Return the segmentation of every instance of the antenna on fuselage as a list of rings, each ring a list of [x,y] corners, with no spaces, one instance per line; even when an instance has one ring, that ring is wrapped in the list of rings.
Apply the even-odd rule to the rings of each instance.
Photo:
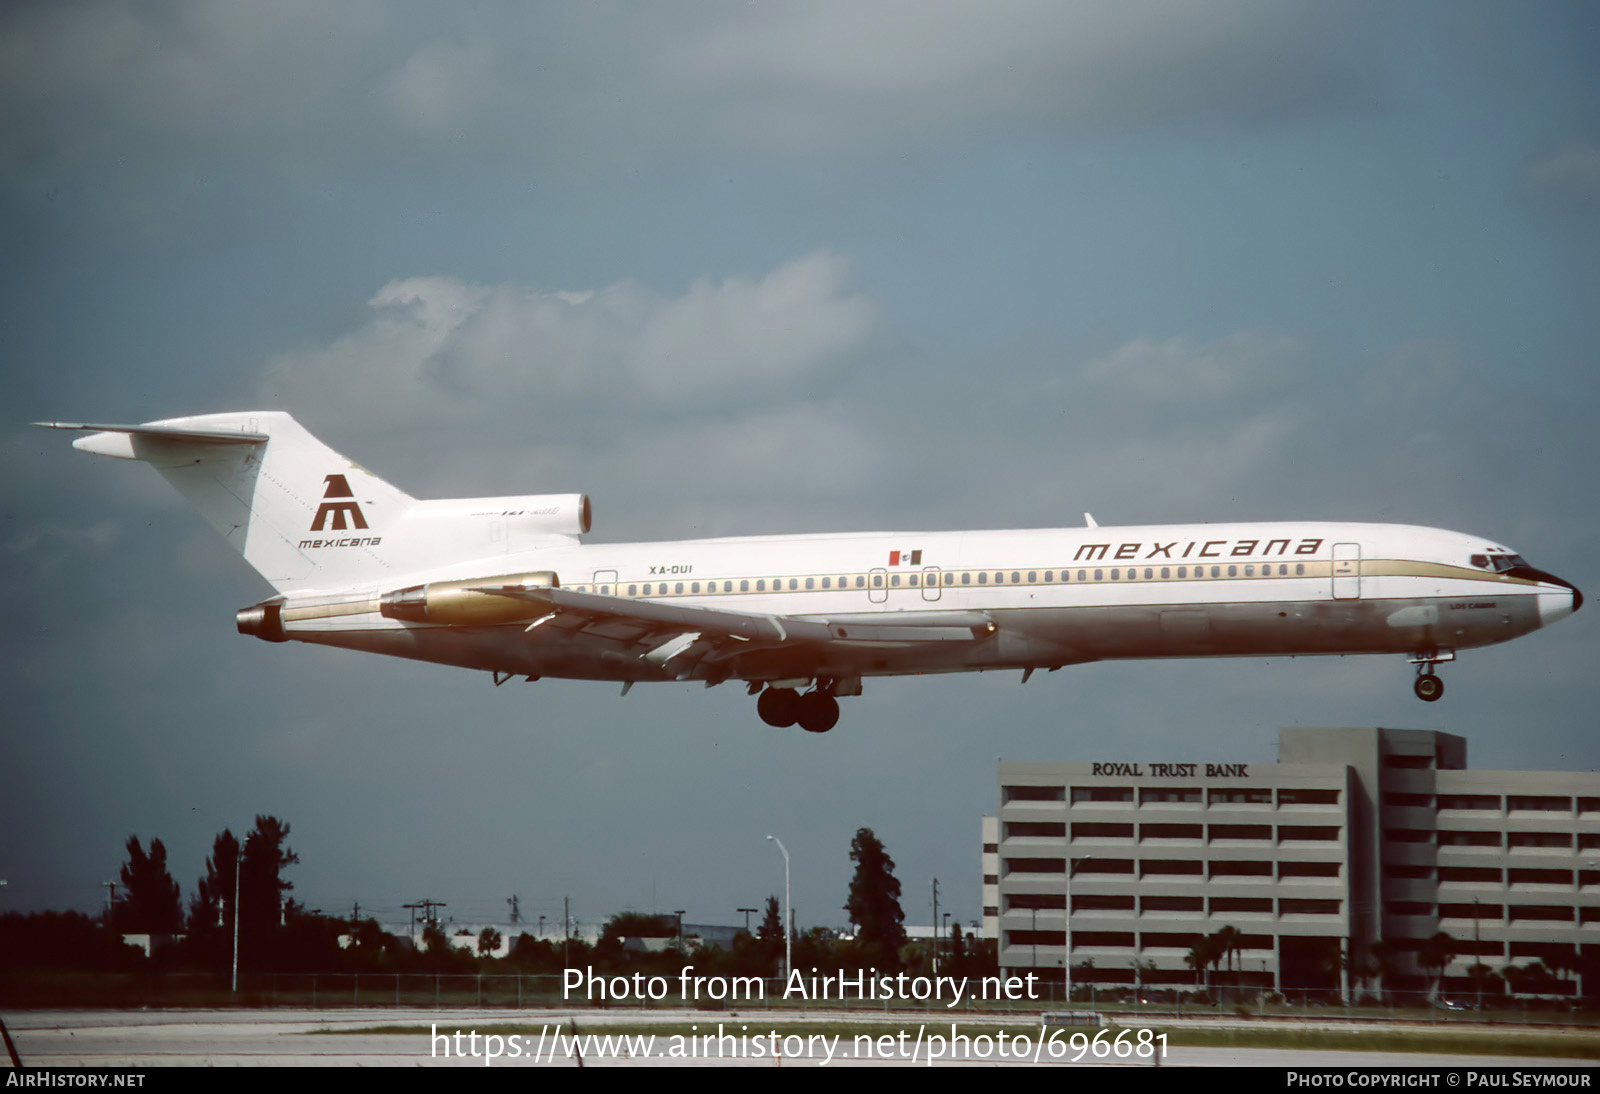
[[[1087,527],[1096,528],[1100,526],[1098,524],[1090,513],[1086,512],[1083,515]]]

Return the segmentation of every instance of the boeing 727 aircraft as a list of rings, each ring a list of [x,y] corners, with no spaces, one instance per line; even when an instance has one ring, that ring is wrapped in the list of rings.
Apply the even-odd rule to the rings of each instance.
[[[490,671],[496,683],[547,676],[634,683],[656,681],[744,682],[766,723],[824,733],[838,722],[838,697],[859,695],[863,677],[1002,669],[1032,672],[1106,659],[1315,654],[1403,654],[1417,665],[1416,695],[1432,703],[1444,692],[1434,667],[1466,649],[1504,642],[1560,620],[1583,604],[1575,585],[1531,566],[1510,548],[1476,536],[1412,526],[1318,522],[1099,527],[1054,530],[876,533],[735,538],[584,546],[591,506],[582,494],[417,501],[333,451],[282,412],[239,412],[170,419],[137,425],[36,424],[91,433],[73,442],[80,451],[149,463],[177,488],[278,592],[237,615],[238,631],[272,642],[302,641]]]

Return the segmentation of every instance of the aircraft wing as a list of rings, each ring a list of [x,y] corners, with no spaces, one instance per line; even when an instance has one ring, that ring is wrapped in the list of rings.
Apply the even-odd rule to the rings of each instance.
[[[545,587],[483,585],[474,591],[526,601],[548,611],[527,627],[554,627],[577,639],[599,640],[661,667],[671,660],[679,678],[723,678],[743,674],[739,663],[758,659],[766,668],[762,674],[816,675],[808,666],[858,653],[943,643],[972,643],[988,637],[995,629],[990,617],[980,612],[906,613],[824,617],[791,617],[674,605]]]

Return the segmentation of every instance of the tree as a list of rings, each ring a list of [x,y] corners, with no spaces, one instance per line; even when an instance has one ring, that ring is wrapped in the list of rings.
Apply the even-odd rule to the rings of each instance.
[[[218,929],[231,930],[235,887],[234,877],[239,851],[238,841],[229,830],[225,829],[214,838],[212,854],[206,860],[206,873],[197,883],[197,890],[190,904],[188,924],[191,933],[201,933]]]
[[[856,928],[858,944],[870,963],[881,969],[899,968],[899,951],[906,941],[900,898],[901,886],[893,874],[894,863],[870,828],[860,828],[852,841],[850,857],[857,865],[849,890],[849,899],[845,909]]]
[[[165,847],[159,839],[152,839],[148,855],[143,849],[137,836],[130,836],[126,844],[129,860],[121,869],[121,882],[126,892],[123,902],[115,907],[114,925],[120,932],[128,933],[169,934],[178,932],[182,925],[182,909],[180,888],[168,872]]]
[[[767,965],[767,971],[772,972],[778,968],[778,962],[784,950],[783,924],[780,901],[776,895],[769,895],[762,920],[757,930],[758,951]]]
[[[499,950],[502,944],[503,938],[500,932],[492,927],[485,927],[478,935],[477,950],[480,957],[486,957],[493,956],[495,952]]]
[[[1456,940],[1446,932],[1440,931],[1424,942],[1417,956],[1418,965],[1426,972],[1430,974],[1430,994],[1436,990],[1438,980],[1442,978],[1443,971],[1458,951]]]

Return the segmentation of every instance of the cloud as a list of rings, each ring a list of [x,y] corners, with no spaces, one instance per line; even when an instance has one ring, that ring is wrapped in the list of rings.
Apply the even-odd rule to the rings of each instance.
[[[597,290],[553,292],[515,284],[477,285],[449,277],[423,276],[389,282],[371,298],[368,322],[330,345],[281,356],[267,365],[261,394],[277,403],[372,415],[378,392],[383,414],[400,422],[504,415],[556,394],[585,405],[639,402],[723,406],[767,398],[798,378],[815,374],[863,348],[881,327],[878,307],[869,297],[848,290],[848,263],[839,256],[820,251],[785,264],[758,278],[700,279],[680,296],[667,297],[627,280]]]
[[[1529,164],[1524,171],[1524,182],[1534,193],[1566,203],[1591,207],[1600,205],[1600,146],[1584,143],[1570,143],[1558,150]]]
[[[486,45],[460,45],[444,42],[435,42],[421,47],[384,81],[383,89],[386,100],[406,120],[425,130],[443,131],[466,118],[490,97],[494,84],[494,51]]]
[[[1140,397],[1167,400],[1217,399],[1237,394],[1245,385],[1268,385],[1276,389],[1304,367],[1308,346],[1298,338],[1268,331],[1244,331],[1203,343],[1179,337],[1162,340],[1140,337],[1081,367],[1079,378]]]
[[[1250,121],[1362,109],[1382,95],[1380,6],[1290,6],[1265,0],[1222,0],[1203,6],[1169,0],[1127,6],[1030,0],[747,5],[718,2],[639,8],[523,6],[475,10],[466,21],[448,10],[369,4],[175,2],[157,7],[106,2],[10,6],[0,18],[0,107],[9,129],[7,160],[58,163],[206,153],[226,146],[253,160],[272,154],[336,160],[381,148],[403,161],[429,152],[434,139],[477,146],[482,153],[586,172],[697,149],[792,155],[935,148],[1021,129],[1069,132],[1140,128],[1222,118]]]

